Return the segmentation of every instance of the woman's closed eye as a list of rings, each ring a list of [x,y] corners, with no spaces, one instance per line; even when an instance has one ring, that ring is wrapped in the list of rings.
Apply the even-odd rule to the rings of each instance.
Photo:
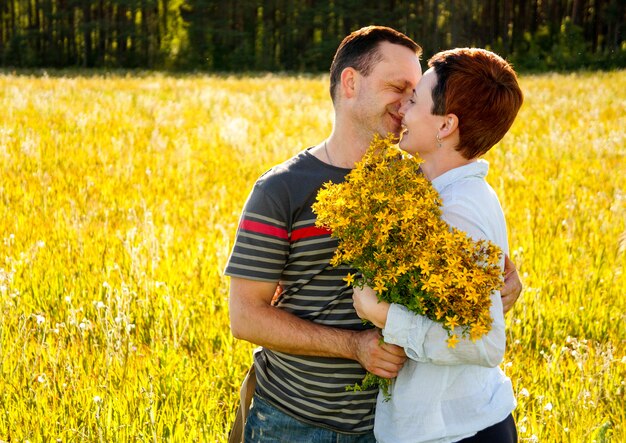
[[[409,103],[411,104],[415,104],[416,102],[416,91],[417,90],[413,89],[411,97],[409,99]]]

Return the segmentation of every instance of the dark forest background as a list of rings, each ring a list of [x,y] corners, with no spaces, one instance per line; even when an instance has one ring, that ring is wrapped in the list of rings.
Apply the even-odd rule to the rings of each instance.
[[[479,46],[493,50],[513,61],[519,70],[558,70],[626,67],[626,0],[345,0],[101,0],[91,1],[69,0],[0,0],[0,64],[5,67],[26,68],[54,67],[109,68],[130,68],[227,72],[274,71],[327,71],[338,42],[351,31],[370,24],[388,25],[406,33],[424,47],[425,58],[441,49],[459,46]]]

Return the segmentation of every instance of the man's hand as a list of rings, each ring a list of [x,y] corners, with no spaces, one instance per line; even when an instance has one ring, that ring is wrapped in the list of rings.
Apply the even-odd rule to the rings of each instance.
[[[407,358],[403,348],[383,342],[379,329],[372,329],[357,333],[355,342],[357,360],[367,371],[384,378],[392,378],[396,377]]]
[[[276,351],[297,355],[301,355],[344,358],[358,361],[365,369],[379,376],[388,378],[395,377],[406,359],[403,349],[396,346],[383,343],[380,332],[376,330],[357,331],[318,324],[298,317],[284,310],[271,305],[276,291],[276,283],[249,280],[235,277],[231,277],[229,304],[229,311],[233,336]]]
[[[505,254],[504,285],[501,291],[501,293],[503,308],[505,314],[512,308],[522,291],[522,284],[514,263]]]

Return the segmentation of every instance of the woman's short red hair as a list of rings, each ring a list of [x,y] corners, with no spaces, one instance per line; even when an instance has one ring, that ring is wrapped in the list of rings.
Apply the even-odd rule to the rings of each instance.
[[[457,48],[436,53],[427,64],[434,68],[437,78],[437,83],[432,90],[433,106],[432,114],[438,115],[455,114],[458,118],[460,140],[457,149],[468,160],[484,154],[502,139],[511,126],[523,102],[523,94],[519,86],[516,74],[511,65],[495,53],[483,49],[473,48]]]

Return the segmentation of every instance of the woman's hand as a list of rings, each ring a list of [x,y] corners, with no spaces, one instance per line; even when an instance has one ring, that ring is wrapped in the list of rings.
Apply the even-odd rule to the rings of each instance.
[[[385,327],[390,304],[386,302],[379,301],[374,290],[366,285],[362,288],[353,287],[353,303],[358,316],[371,322],[376,326],[381,329]]]

